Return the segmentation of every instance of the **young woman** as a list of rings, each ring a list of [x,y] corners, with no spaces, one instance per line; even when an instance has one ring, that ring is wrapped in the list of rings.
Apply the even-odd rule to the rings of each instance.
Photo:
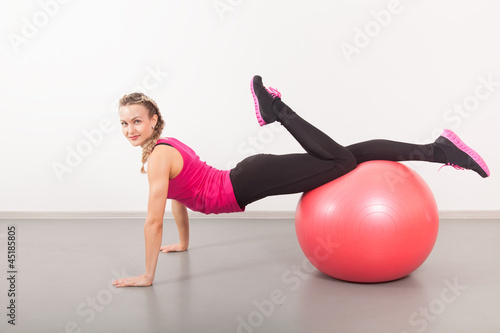
[[[471,169],[483,177],[489,177],[489,171],[483,159],[465,144],[451,130],[446,130],[434,143],[419,145],[383,140],[373,140],[343,147],[299,116],[281,100],[281,94],[273,88],[265,89],[260,76],[255,76],[250,85],[255,104],[256,116],[261,126],[278,121],[288,130],[307,153],[280,155],[260,154],[246,158],[231,170],[218,170],[201,161],[193,150],[174,138],[159,138],[165,125],[155,101],[140,93],[132,93],[121,98],[119,112],[123,133],[133,146],[141,146],[143,150],[141,172],[145,174],[144,163],[148,163],[147,172],[149,184],[148,212],[144,228],[146,249],[146,270],[144,275],[116,280],[112,283],[117,287],[138,286],[150,286],[154,279],[159,252],[187,251],[189,240],[189,226],[187,208],[208,214],[219,213],[242,212],[248,204],[268,196],[304,192],[322,185],[351,171],[360,163],[371,160],[407,161],[412,160],[435,162],[453,166],[458,169]],[[172,199],[172,212],[178,228],[180,243],[161,246],[164,211],[167,199]]]

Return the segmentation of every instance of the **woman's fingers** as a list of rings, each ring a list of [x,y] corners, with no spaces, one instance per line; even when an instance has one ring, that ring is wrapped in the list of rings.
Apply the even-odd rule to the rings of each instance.
[[[144,287],[152,285],[152,281],[148,281],[143,274],[141,276],[126,278],[113,281],[112,284],[117,287],[135,287],[137,286]]]
[[[121,279],[114,281],[112,284],[116,286],[117,287],[123,287],[130,286],[129,281],[129,279]]]

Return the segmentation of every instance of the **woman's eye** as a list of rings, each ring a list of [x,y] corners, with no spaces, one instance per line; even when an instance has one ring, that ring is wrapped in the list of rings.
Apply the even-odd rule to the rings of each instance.
[[[140,120],[136,120],[135,122],[136,124],[140,123]]]

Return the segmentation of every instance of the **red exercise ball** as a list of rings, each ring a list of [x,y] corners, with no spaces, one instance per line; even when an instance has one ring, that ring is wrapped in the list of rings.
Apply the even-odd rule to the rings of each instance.
[[[404,277],[418,268],[428,257],[435,243],[438,234],[439,218],[436,202],[430,188],[417,173],[401,163],[385,161],[370,161],[358,165],[355,170],[322,186],[303,194],[298,204],[295,224],[298,241],[305,255],[316,268],[325,274],[337,279],[354,282],[369,283],[391,281]]]

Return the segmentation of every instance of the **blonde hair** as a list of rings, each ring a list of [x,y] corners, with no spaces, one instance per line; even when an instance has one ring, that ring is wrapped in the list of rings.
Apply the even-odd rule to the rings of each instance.
[[[147,162],[155,146],[157,141],[161,135],[165,124],[158,107],[155,101],[150,98],[144,94],[139,92],[135,92],[128,95],[125,95],[120,99],[119,104],[120,107],[132,104],[140,104],[144,106],[149,112],[149,118],[152,118],[155,114],[159,117],[156,126],[155,124],[154,130],[151,136],[145,141],[143,145],[142,156],[142,162],[141,173],[145,174],[146,172],[144,166]]]

